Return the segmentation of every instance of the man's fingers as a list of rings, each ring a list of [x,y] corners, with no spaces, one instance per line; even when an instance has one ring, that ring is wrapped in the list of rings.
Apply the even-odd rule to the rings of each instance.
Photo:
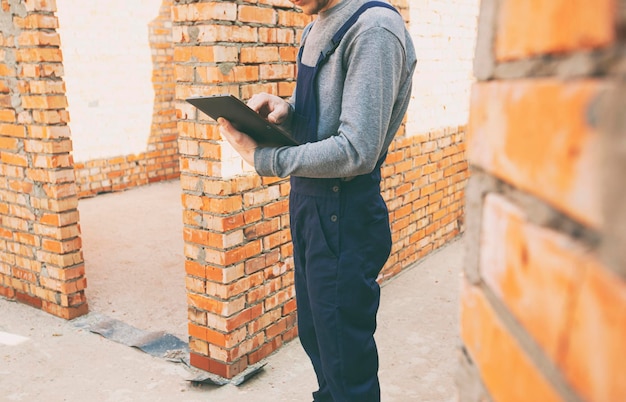
[[[239,145],[240,142],[242,142],[243,134],[236,130],[229,121],[225,119],[220,117],[217,121],[220,127],[221,134],[225,137],[228,142],[234,145]]]
[[[268,115],[268,121],[272,122],[273,123],[278,124],[282,123],[285,119],[287,115],[287,108],[281,107],[280,106],[275,108],[273,112]]]
[[[267,103],[267,99],[259,94],[255,94],[248,100],[247,105],[253,110],[258,113]]]
[[[243,149],[255,149],[258,145],[254,140],[246,134],[239,131],[233,127],[231,123],[227,120],[219,117],[217,121],[220,127],[220,131],[226,140],[238,150]]]

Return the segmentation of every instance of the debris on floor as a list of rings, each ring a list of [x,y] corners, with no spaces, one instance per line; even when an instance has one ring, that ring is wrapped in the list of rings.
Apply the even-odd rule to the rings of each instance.
[[[148,332],[132,326],[121,321],[98,313],[90,313],[71,321],[77,327],[100,335],[115,342],[140,349],[144,352],[156,357],[166,359],[170,361],[181,362],[189,365],[188,358],[189,352],[187,343],[173,335],[161,331],[155,332]]]
[[[71,321],[77,327],[102,336],[112,341],[136,348],[155,357],[162,358],[175,363],[183,363],[192,376],[185,379],[195,385],[209,384],[221,386],[229,383],[238,386],[259,373],[267,363],[262,362],[249,366],[241,373],[229,380],[218,375],[203,371],[190,366],[188,344],[175,336],[162,331],[154,332],[145,331],[118,320],[93,312]]]

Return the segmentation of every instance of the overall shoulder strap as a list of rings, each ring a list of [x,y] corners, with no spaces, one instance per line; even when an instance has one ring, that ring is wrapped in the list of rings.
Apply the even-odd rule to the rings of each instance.
[[[361,15],[362,13],[371,8],[376,7],[381,7],[391,9],[399,14],[398,10],[390,4],[380,1],[371,1],[362,5],[341,27],[333,36],[330,43],[322,51],[318,60],[318,65],[322,63],[336,50],[347,31],[351,28]]]

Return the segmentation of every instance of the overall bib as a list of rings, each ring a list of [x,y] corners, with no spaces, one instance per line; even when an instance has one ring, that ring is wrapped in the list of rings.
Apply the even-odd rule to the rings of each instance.
[[[380,167],[385,157],[378,161],[373,173],[358,176],[350,180],[291,177],[290,208],[290,221],[294,252],[296,294],[298,313],[298,327],[300,340],[314,367],[320,389],[312,394],[316,401],[353,402],[377,402],[381,399],[378,375],[378,355],[373,335],[376,328],[376,314],[379,306],[380,288],[375,279],[390,255],[391,239],[387,207],[380,193]],[[301,59],[304,41],[298,57],[294,136],[301,143],[317,141],[318,109],[315,82],[318,71],[334,51],[346,32],[367,8],[376,7],[394,8],[387,3],[371,2],[361,7],[338,31],[314,67],[303,65]]]

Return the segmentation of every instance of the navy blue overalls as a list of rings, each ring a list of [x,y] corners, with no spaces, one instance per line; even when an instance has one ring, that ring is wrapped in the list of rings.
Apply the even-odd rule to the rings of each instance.
[[[380,194],[380,167],[383,156],[372,173],[358,176],[351,180],[291,177],[290,210],[291,229],[294,248],[296,294],[298,311],[298,324],[300,340],[314,367],[320,389],[312,394],[316,401],[353,402],[376,402],[380,400],[380,389],[378,379],[378,355],[373,335],[376,328],[376,314],[379,306],[380,290],[376,278],[389,256],[391,248],[391,238],[387,208]],[[296,115],[294,135],[300,143],[317,141],[318,112],[315,82],[319,70],[363,11],[371,7],[385,7],[396,10],[387,3],[369,2],[357,11],[333,37],[332,42],[313,68],[301,63],[303,43],[299,53],[295,111]]]

